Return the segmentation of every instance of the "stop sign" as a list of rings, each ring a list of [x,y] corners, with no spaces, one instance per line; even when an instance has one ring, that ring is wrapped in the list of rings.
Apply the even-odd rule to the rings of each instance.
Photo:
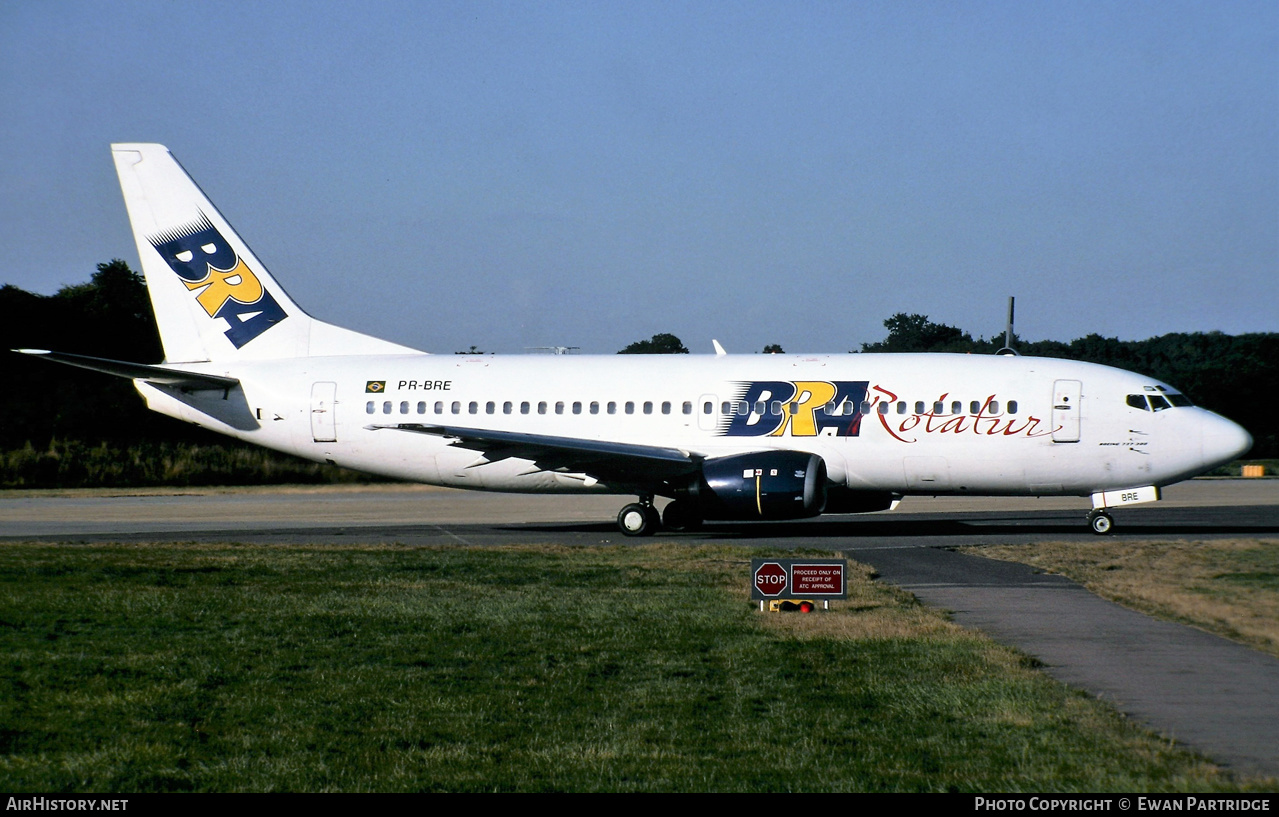
[[[757,568],[754,575],[755,588],[765,596],[777,596],[782,594],[787,586],[787,572],[781,565],[775,562],[766,562]]]

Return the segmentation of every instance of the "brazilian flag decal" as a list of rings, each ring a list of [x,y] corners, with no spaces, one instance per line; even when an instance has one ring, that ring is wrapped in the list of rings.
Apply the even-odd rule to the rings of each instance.
[[[386,385],[386,381],[366,381],[366,393],[381,393],[385,391]]]

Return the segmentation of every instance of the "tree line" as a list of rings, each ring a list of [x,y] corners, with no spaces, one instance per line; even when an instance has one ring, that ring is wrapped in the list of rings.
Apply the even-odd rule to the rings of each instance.
[[[254,449],[146,410],[130,381],[36,360],[27,356],[0,351],[0,487],[148,483],[210,484],[220,480],[260,482],[351,480],[353,475],[269,452],[242,453]],[[1067,342],[1013,340],[1019,353],[1097,362],[1145,374],[1183,389],[1195,402],[1242,424],[1255,438],[1252,458],[1279,458],[1279,441],[1267,411],[1279,373],[1279,333],[1230,334],[1214,333],[1172,333],[1140,341],[1123,341],[1094,334]],[[64,287],[48,297],[8,285],[0,286],[0,349],[37,348],[147,363],[160,361],[162,352],[143,279],[119,259],[98,265],[89,282]],[[992,354],[1003,346],[1002,330],[988,340],[916,314],[899,313],[885,320],[886,339],[861,345],[861,352],[949,352]],[[688,353],[687,347],[674,335],[663,333],[627,346],[620,353]],[[781,353],[781,346],[770,343],[765,353]]]

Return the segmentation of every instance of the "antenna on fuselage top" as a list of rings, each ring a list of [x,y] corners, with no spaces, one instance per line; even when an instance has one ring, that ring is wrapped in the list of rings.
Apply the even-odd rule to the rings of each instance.
[[[1004,343],[1003,347],[996,352],[997,355],[1014,356],[1020,354],[1013,348],[1012,344],[1014,321],[1015,297],[1011,295],[1008,300],[1008,313]]]

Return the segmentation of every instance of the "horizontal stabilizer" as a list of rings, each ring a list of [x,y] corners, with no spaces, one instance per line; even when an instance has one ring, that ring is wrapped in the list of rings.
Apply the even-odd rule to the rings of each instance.
[[[154,385],[176,388],[186,391],[213,390],[226,391],[238,385],[239,381],[235,378],[180,370],[157,366],[34,349],[19,349],[13,351],[65,364],[136,380],[141,380]]]

